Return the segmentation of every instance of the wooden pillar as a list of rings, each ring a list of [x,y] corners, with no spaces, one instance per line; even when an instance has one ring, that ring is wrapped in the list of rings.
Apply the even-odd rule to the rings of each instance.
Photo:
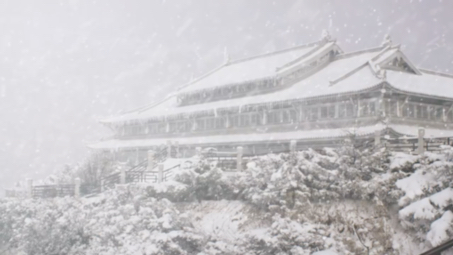
[[[151,150],[150,149],[147,153],[148,162],[147,167],[147,171],[152,171],[150,170],[154,169],[155,163],[155,151]]]
[[[179,152],[180,154],[179,147],[179,142],[177,141],[174,142],[175,152],[175,158],[179,158],[180,157]]]
[[[229,115],[226,115],[225,118],[225,126],[226,128],[230,128],[231,126],[231,120]]]
[[[425,130],[422,128],[418,130],[418,153],[419,155],[424,153],[424,140]]]
[[[158,174],[157,179],[158,183],[162,183],[163,182],[163,178],[164,164],[160,163],[162,164],[158,164]]]
[[[380,137],[380,131],[378,130],[379,131],[375,131],[375,135],[374,144],[375,146],[379,146],[381,144]]]
[[[28,196],[29,198],[33,198],[33,180],[31,179],[27,179],[27,188]]]
[[[267,112],[265,111],[263,111],[262,121],[262,125],[267,125],[268,119]]]
[[[338,119],[339,118],[339,114],[340,106],[341,103],[337,102],[335,104],[335,114],[334,118]]]
[[[238,148],[237,146],[237,171],[242,171],[243,153],[243,147],[239,146]]]
[[[75,178],[74,194],[74,195],[76,198],[80,198],[80,193],[81,179],[77,177],[78,178]]]
[[[292,153],[293,155],[296,151],[297,141],[295,140],[291,140],[290,143],[289,147],[291,155]]]
[[[356,116],[359,117],[361,117],[361,103],[360,99],[357,99],[357,112]]]

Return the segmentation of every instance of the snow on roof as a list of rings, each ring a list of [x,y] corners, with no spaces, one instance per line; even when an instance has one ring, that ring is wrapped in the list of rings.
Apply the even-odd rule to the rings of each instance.
[[[90,148],[97,149],[114,149],[141,148],[156,146],[167,143],[168,140],[175,141],[182,145],[218,144],[235,143],[261,142],[265,143],[270,142],[288,141],[293,139],[300,140],[315,139],[328,138],[345,137],[351,134],[362,136],[374,134],[375,131],[382,130],[386,128],[383,124],[377,124],[377,125],[354,128],[323,129],[309,130],[302,130],[286,132],[264,133],[256,133],[224,135],[213,135],[209,136],[205,135],[198,137],[193,136],[191,137],[153,138],[155,139],[132,139],[134,140],[116,139],[108,140],[89,145]]]
[[[364,64],[371,58],[376,55],[376,51],[371,52],[364,53],[357,55],[352,55],[347,58],[343,58],[332,62],[318,72],[286,89],[277,91],[273,93],[263,94],[247,97],[203,103],[194,105],[182,106],[178,106],[175,96],[170,97],[164,102],[156,106],[145,111],[136,112],[106,120],[112,122],[142,119],[182,113],[191,113],[211,109],[215,109],[252,104],[268,103],[289,100],[300,99],[358,91],[369,88],[383,81],[379,79],[369,70],[365,67],[361,69],[346,79],[339,82],[332,86],[329,82],[343,75],[350,70],[358,67]]]
[[[312,98],[316,97],[351,93],[355,93],[372,88],[386,81],[394,88],[409,93],[414,93],[449,98],[453,98],[453,80],[451,76],[438,74],[426,71],[422,71],[419,75],[400,71],[386,70],[386,77],[379,77],[375,64],[382,64],[395,54],[402,54],[398,48],[377,48],[355,53],[341,54],[321,70],[285,89],[270,93],[203,103],[179,107],[175,93],[160,103],[153,106],[104,120],[103,122],[118,122],[134,120],[140,120],[184,113],[189,114],[202,111],[233,107],[240,107],[244,105],[262,104],[282,101]],[[245,75],[265,74],[265,68],[270,74],[275,75],[275,68],[285,62],[296,59],[295,54],[299,56],[311,50],[308,55],[296,61],[309,57],[315,52],[319,51],[329,43],[317,48],[310,47],[287,51],[277,54],[271,54],[263,59],[259,57],[227,66],[229,68],[235,66],[231,72],[231,76],[237,71],[242,80]],[[221,83],[223,72],[220,70],[199,81],[201,85],[193,84],[186,88],[200,88],[208,84],[214,84],[208,79],[217,79],[218,84],[225,84],[237,78],[227,75]],[[254,72],[252,66],[264,59],[268,60],[269,64],[258,65],[256,69],[261,71]],[[268,69],[274,61],[273,70]],[[242,67],[248,72],[239,71]],[[250,65],[246,69],[244,65]]]
[[[407,92],[428,95],[436,96],[444,98],[453,98],[453,79],[442,75],[438,75],[434,74],[421,70],[422,74],[420,75],[416,75],[404,72],[402,72],[387,70],[387,80],[391,85],[397,89]]]
[[[223,66],[216,71],[195,81],[179,90],[178,93],[183,93],[191,91],[195,91],[203,89],[217,87],[222,85],[246,82],[269,77],[274,77],[278,68],[295,60],[296,60],[320,46],[317,44],[310,44],[286,50],[285,50],[259,56],[231,62]]]

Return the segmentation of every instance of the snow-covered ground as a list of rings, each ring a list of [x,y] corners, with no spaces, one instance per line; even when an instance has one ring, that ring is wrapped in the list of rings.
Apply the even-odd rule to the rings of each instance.
[[[172,181],[158,184],[130,184],[116,190],[110,190],[90,198],[23,199],[0,199],[0,245],[7,254],[97,254],[112,255],[117,254],[147,255],[170,254],[196,254],[203,255],[226,254],[332,255],[375,254],[414,255],[444,242],[453,236],[453,188],[453,149],[448,149],[438,154],[427,153],[419,156],[370,150],[360,151],[346,147],[337,150],[327,149],[320,151],[308,150],[299,152],[295,155],[269,155],[255,158],[241,174],[227,174],[206,160],[194,161],[191,167],[182,168],[176,172]]]

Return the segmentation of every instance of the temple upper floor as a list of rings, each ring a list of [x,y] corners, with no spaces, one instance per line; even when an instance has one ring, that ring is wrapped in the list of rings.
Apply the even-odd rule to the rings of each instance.
[[[234,112],[238,109],[244,109],[291,102],[318,99],[330,100],[331,97],[349,97],[385,86],[394,91],[409,96],[424,96],[444,100],[448,106],[453,100],[453,76],[420,69],[414,66],[401,50],[399,46],[392,45],[388,37],[380,47],[344,54],[335,41],[329,38],[325,38],[319,42],[243,60],[226,62],[222,67],[181,88],[161,101],[128,113],[100,121],[110,126],[136,125],[133,123],[154,122],[159,122],[163,119],[168,120],[185,118],[191,119],[208,114],[219,116],[226,112]]]

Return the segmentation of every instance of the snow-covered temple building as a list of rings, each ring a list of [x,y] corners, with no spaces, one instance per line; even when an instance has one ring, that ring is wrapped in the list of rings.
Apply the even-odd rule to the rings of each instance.
[[[388,36],[380,47],[353,52],[344,52],[327,33],[320,41],[287,49],[239,60],[226,60],[222,66],[181,87],[161,101],[126,114],[100,121],[114,131],[114,136],[90,145],[91,148],[108,152],[115,152],[117,156],[146,158],[146,152],[171,141],[178,143],[182,153],[193,151],[195,147],[215,147],[225,150],[233,149],[238,146],[243,146],[245,154],[278,151],[287,146],[290,140],[297,140],[298,147],[310,147],[333,146],[339,144],[352,134],[358,139],[374,139],[376,132],[388,137],[417,137],[419,127],[425,127],[425,137],[440,137],[453,136],[453,76],[417,68],[402,51],[398,45],[393,45]]]

